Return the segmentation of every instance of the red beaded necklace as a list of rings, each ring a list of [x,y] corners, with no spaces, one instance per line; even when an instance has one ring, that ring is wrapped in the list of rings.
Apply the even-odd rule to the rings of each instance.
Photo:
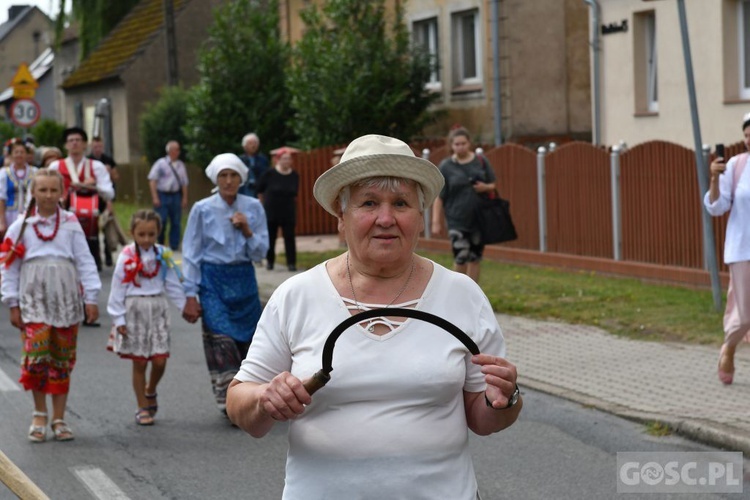
[[[154,270],[151,272],[145,272],[145,266],[141,264],[141,268],[139,271],[139,275],[147,279],[154,278],[159,273],[161,264],[158,258],[155,260],[156,264]],[[140,261],[143,262],[140,258],[140,247],[139,249],[138,256]],[[157,253],[157,258],[158,256],[156,248],[154,253]]]
[[[60,221],[61,216],[59,207],[56,207],[56,213],[57,217],[56,218],[54,229],[51,235],[46,235],[42,234],[38,227],[39,222],[33,223],[33,228],[36,234],[39,239],[46,242],[51,241],[55,238],[58,232]],[[38,208],[36,214],[39,215]]]

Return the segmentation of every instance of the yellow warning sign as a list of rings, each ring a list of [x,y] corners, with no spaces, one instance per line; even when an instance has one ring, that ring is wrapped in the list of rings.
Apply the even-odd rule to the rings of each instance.
[[[32,75],[27,64],[21,62],[16,73],[11,81],[10,86],[14,89],[13,97],[17,99],[24,98],[33,98],[36,90],[39,86],[38,82]]]

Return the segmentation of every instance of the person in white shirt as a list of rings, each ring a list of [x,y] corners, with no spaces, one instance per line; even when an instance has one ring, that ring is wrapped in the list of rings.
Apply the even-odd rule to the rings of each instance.
[[[162,229],[158,239],[159,244],[165,244],[165,240],[168,226],[169,230],[168,244],[172,250],[178,250],[180,244],[182,211],[188,208],[188,177],[186,168],[183,162],[179,159],[181,150],[179,142],[172,140],[167,143],[166,148],[167,156],[158,159],[153,165],[148,175],[149,186],[154,209],[160,216],[162,220]]]
[[[34,177],[31,187],[32,199],[23,219],[19,219],[10,226],[0,251],[1,267],[0,294],[4,303],[9,307],[11,324],[22,331],[23,349],[20,384],[27,390],[32,390],[34,401],[33,421],[28,433],[28,439],[34,442],[41,442],[46,440],[47,410],[46,396],[51,395],[53,413],[51,425],[56,441],[73,440],[73,433],[64,420],[71,373],[75,365],[78,326],[84,315],[88,321],[95,322],[98,316],[97,299],[101,286],[95,263],[85,243],[85,236],[75,215],[60,208],[59,203],[63,190],[63,180],[59,172],[41,168]]]
[[[172,258],[170,249],[155,243],[162,225],[159,217],[153,210],[139,210],[131,216],[130,230],[135,242],[126,246],[120,254],[115,267],[107,309],[113,321],[113,327],[108,348],[123,358],[133,360],[133,386],[138,406],[135,417],[137,425],[152,425],[158,408],[157,399],[157,386],[165,371],[167,359],[170,352],[170,317],[167,297],[180,311],[184,309],[186,300],[181,281],[181,275]],[[146,375],[149,363],[151,367],[150,376]]]
[[[704,198],[704,204],[710,215],[717,216],[729,212],[724,248],[724,262],[728,265],[730,278],[723,323],[725,338],[720,351],[718,370],[718,376],[723,384],[728,385],[733,382],[735,349],[742,340],[750,341],[750,178],[746,171],[750,169],[747,164],[750,153],[747,152],[734,156],[725,163],[725,158],[717,156],[710,166],[710,187]],[[743,116],[742,128],[746,150],[750,150],[750,112]]]
[[[440,170],[428,161],[416,157],[407,143],[388,137],[368,134],[350,143],[338,165],[321,174],[312,190],[317,201],[336,218],[346,237],[348,251],[286,281],[274,292],[263,312],[247,356],[229,388],[227,410],[231,421],[257,439],[269,433],[277,422],[289,422],[284,500],[339,500],[387,498],[477,500],[478,488],[469,448],[469,431],[485,436],[513,425],[521,410],[516,367],[505,358],[505,341],[488,299],[473,280],[414,253],[424,222],[424,210],[432,204],[444,183]],[[318,368],[331,330],[357,312],[391,307],[439,316],[456,325],[475,345],[473,350],[435,325],[384,311],[345,330],[336,343],[331,382],[315,393],[308,380]]]
[[[110,176],[105,165],[99,161],[86,158],[87,144],[88,138],[86,132],[79,127],[72,127],[64,130],[63,137],[69,157],[51,163],[48,168],[52,170],[59,170],[63,177],[64,182],[63,201],[65,207],[76,214],[81,223],[87,238],[87,243],[96,263],[98,271],[102,269],[99,239],[98,217],[99,213],[99,196],[108,201],[114,198],[114,190]]]

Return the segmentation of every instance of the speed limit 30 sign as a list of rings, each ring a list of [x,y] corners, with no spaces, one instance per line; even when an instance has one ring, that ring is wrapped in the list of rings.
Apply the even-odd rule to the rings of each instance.
[[[27,99],[18,99],[13,102],[10,109],[11,120],[19,127],[26,128],[33,126],[40,119],[41,111],[39,104],[33,99]]]

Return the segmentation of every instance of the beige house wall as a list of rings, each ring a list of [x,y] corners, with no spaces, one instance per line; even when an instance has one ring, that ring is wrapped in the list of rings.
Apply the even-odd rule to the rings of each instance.
[[[602,36],[601,69],[602,92],[601,96],[602,144],[616,144],[622,141],[632,145],[656,139],[670,141],[690,148],[694,147],[693,133],[678,11],[676,2],[645,2],[641,0],[600,0],[603,25],[618,24],[627,19],[630,30],[626,32],[614,33]],[[734,143],[742,138],[741,125],[743,113],[750,112],[750,100],[738,98],[738,83],[737,0],[703,0],[685,2],[701,133],[703,144]],[[643,113],[643,81],[646,72],[642,63],[644,50],[643,34],[637,25],[638,15],[653,10],[656,20],[658,95],[658,112]]]
[[[26,15],[0,43],[0,88],[4,89],[9,86],[20,64],[24,63],[31,64],[51,43],[53,36],[52,31],[53,27],[51,21],[36,7],[31,13]],[[39,33],[38,42],[34,42],[34,32]]]
[[[499,35],[502,132],[504,141],[532,142],[555,136],[589,139],[591,131],[591,105],[587,8],[580,0],[499,0]],[[494,142],[494,116],[496,105],[493,83],[495,62],[493,56],[491,10],[491,0],[413,0],[406,4],[409,23],[434,16],[438,16],[442,67],[439,108],[447,111],[447,116],[427,131],[427,135],[444,135],[453,124],[460,123],[468,128],[477,140],[489,143]],[[479,9],[481,24],[483,82],[480,89],[473,92],[457,91],[451,81],[451,13],[472,8]]]

